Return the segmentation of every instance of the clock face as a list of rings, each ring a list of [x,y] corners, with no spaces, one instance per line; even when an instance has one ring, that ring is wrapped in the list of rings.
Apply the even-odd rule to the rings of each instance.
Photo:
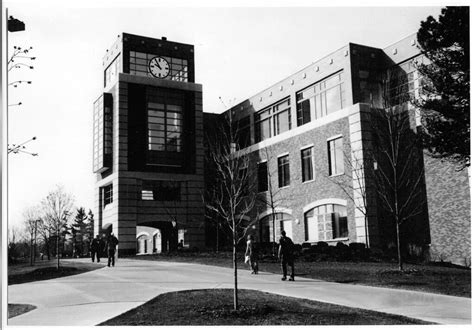
[[[149,69],[151,73],[154,77],[160,78],[164,78],[167,77],[170,71],[170,66],[168,62],[164,58],[160,57],[155,57],[149,61]]]

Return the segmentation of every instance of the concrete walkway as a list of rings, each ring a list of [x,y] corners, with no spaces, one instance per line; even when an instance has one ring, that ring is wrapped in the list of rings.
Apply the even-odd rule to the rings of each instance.
[[[37,306],[35,310],[8,320],[8,325],[24,325],[47,326],[51,325],[72,326],[90,326],[98,324],[144,303],[162,293],[181,290],[215,288],[233,288],[233,271],[229,268],[225,268],[192,264],[138,260],[120,259],[114,268],[107,267],[78,275],[50,280],[8,286],[8,303],[29,304]],[[254,289],[277,294],[396,314],[443,324],[471,324],[471,299],[410,291],[379,288],[356,285],[335,283],[296,277],[296,282],[282,282],[278,274],[262,273],[253,276],[247,271],[239,271],[239,288]]]

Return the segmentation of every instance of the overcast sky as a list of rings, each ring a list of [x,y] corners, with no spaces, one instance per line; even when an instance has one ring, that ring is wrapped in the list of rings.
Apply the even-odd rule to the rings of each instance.
[[[441,7],[406,7],[360,7],[356,8],[342,7],[262,7],[225,7],[152,7],[148,1],[121,1],[119,6],[110,2],[75,1],[67,6],[61,2],[29,1],[6,1],[10,14],[26,23],[26,31],[9,34],[9,46],[33,47],[32,55],[37,57],[33,70],[24,69],[11,71],[10,81],[21,79],[33,80],[33,84],[10,89],[9,104],[23,102],[22,106],[9,108],[9,143],[19,143],[36,136],[37,140],[28,144],[27,150],[39,153],[38,157],[21,154],[9,155],[9,204],[10,224],[21,222],[23,210],[40,202],[58,183],[75,196],[76,205],[88,209],[93,207],[94,177],[92,170],[92,103],[102,92],[102,57],[121,32],[158,38],[165,36],[171,41],[193,44],[195,48],[196,82],[203,85],[204,110],[208,112],[221,112],[226,109],[219,99],[219,95],[228,106],[240,102],[350,42],[377,47],[385,47],[417,31],[421,20],[430,15],[438,17]]]

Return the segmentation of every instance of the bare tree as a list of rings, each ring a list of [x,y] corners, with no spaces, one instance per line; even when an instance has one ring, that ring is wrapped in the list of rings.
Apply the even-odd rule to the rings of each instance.
[[[374,146],[375,162],[377,167],[374,173],[376,191],[382,206],[393,219],[395,226],[399,270],[403,270],[400,239],[400,227],[407,221],[424,212],[425,202],[423,186],[424,170],[421,156],[421,146],[419,136],[412,129],[410,125],[410,117],[407,111],[398,111],[395,107],[386,109],[374,109],[373,113],[378,123],[378,128],[374,133]]]
[[[26,256],[26,252],[24,248],[27,241],[27,237],[25,236],[23,231],[17,226],[13,225],[8,227],[8,262],[14,262],[18,259]]]
[[[231,112],[229,111],[228,122],[220,127],[220,137],[217,144],[210,146],[211,150],[209,156],[215,169],[215,179],[214,184],[207,189],[205,198],[206,208],[223,221],[220,223],[225,226],[230,232],[232,236],[234,279],[234,309],[239,309],[238,296],[237,261],[237,247],[240,241],[244,238],[255,221],[248,220],[244,215],[250,212],[254,207],[256,199],[255,190],[253,186],[255,181],[252,173],[252,169],[248,155],[240,155],[236,152],[238,147],[237,130],[232,127],[233,123],[230,117]]]
[[[33,265],[36,253],[34,247],[36,243],[36,238],[38,223],[40,220],[40,212],[38,207],[32,206],[34,207],[29,207],[24,210],[23,215],[24,222],[24,226],[28,233],[30,238],[30,265]]]
[[[395,225],[397,250],[399,270],[403,270],[403,263],[401,251],[400,227],[408,220],[420,215],[424,210],[426,201],[423,195],[424,169],[422,158],[422,145],[421,136],[417,134],[415,122],[415,112],[412,107],[413,95],[408,87],[406,74],[401,68],[396,67],[388,71],[382,82],[382,109],[372,109],[373,161],[375,165],[374,174],[375,185],[379,202],[392,218]]]
[[[63,187],[57,186],[55,190],[51,191],[42,201],[44,228],[50,235],[55,232],[56,238],[57,269],[59,269],[60,265],[60,261],[59,244],[61,232],[65,229],[72,215],[73,199],[72,195],[64,191]]]

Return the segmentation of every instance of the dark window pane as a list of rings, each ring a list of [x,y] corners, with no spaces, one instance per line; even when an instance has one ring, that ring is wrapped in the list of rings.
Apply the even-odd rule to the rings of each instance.
[[[168,201],[181,201],[181,186],[180,182],[172,181],[143,181],[142,186],[142,200]]]
[[[258,178],[258,191],[260,192],[267,191],[268,189],[268,175],[267,162],[262,162],[257,165],[258,167],[258,174],[257,172]]]
[[[303,182],[312,180],[313,178],[313,173],[312,152],[312,147],[308,148],[301,151],[302,174],[302,180]]]
[[[344,173],[344,159],[343,150],[342,137],[334,140],[328,141],[328,151],[329,171],[329,175],[333,175],[340,174]]]
[[[310,117],[311,110],[310,99],[307,99],[297,104],[297,125],[300,126],[311,121],[311,115]]]
[[[278,159],[278,177],[279,187],[289,186],[290,182],[290,177],[289,160],[289,156],[287,155],[279,158]]]

